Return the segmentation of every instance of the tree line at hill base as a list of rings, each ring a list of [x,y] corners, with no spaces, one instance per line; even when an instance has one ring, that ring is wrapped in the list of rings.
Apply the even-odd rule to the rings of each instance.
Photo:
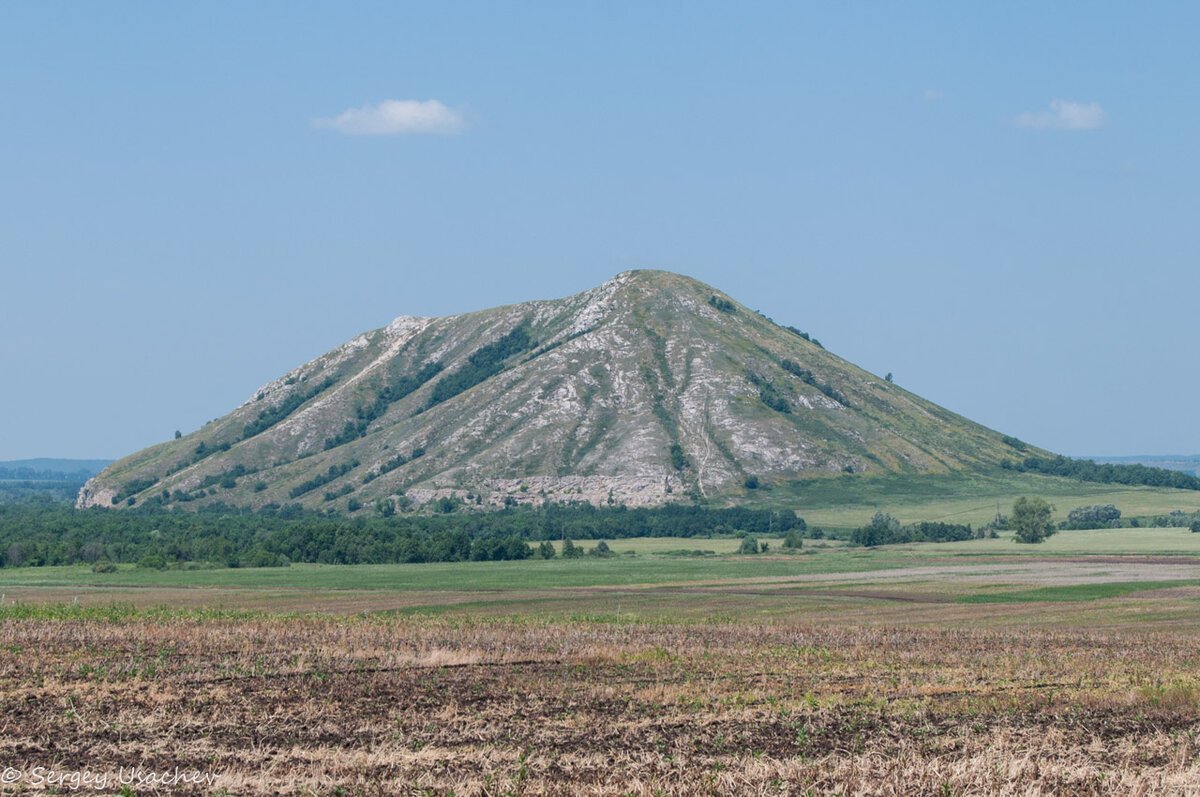
[[[1200,512],[1189,513],[1178,510],[1145,518],[1123,518],[1120,510],[1113,504],[1081,506],[1070,510],[1066,519],[1056,524],[1052,521],[1054,508],[1043,498],[1021,496],[1014,502],[1011,515],[997,514],[993,520],[973,530],[971,525],[925,522],[902,525],[899,520],[884,512],[877,512],[869,523],[850,532],[848,540],[850,545],[867,547],[918,542],[948,542],[999,537],[998,531],[1013,531],[1013,540],[1024,543],[1040,543],[1060,530],[1069,531],[1150,527],[1161,528],[1186,528],[1200,534]]]
[[[138,509],[117,512],[98,508],[79,510],[58,503],[36,502],[0,506],[0,567],[91,564],[101,569],[116,563],[134,563],[154,568],[190,566],[248,567],[281,566],[293,562],[368,564],[523,559],[538,553],[528,543],[551,540],[608,540],[632,537],[696,537],[730,535],[784,535],[807,530],[806,523],[793,512],[675,505],[650,508],[598,507],[584,504],[508,509],[489,513],[433,515],[408,514],[367,519],[294,511],[266,514],[232,510],[191,512]]]
[[[1051,458],[1029,457],[1019,462],[1003,462],[1002,467],[1011,470],[1057,476],[1089,482],[1158,487],[1192,490],[1200,490],[1200,477],[1183,472],[1138,464],[1101,464],[1088,460],[1058,456]]]

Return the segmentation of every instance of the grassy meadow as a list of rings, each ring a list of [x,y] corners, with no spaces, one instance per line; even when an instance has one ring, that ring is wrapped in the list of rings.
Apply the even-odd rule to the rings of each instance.
[[[809,526],[845,530],[864,525],[875,511],[887,511],[903,522],[936,521],[982,525],[994,519],[998,507],[1006,515],[1018,496],[1043,496],[1058,509],[1056,516],[1061,519],[1073,507],[1092,504],[1115,504],[1126,517],[1148,517],[1176,510],[1191,512],[1200,511],[1200,492],[1113,484],[1089,483],[1032,473],[998,470],[988,473],[960,473],[935,476],[910,475],[850,476],[789,482],[747,493],[748,506],[800,506]]]

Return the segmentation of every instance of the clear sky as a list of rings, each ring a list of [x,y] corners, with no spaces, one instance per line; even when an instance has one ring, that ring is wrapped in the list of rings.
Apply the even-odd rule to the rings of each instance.
[[[269,379],[398,314],[438,315],[578,292],[630,267],[663,268],[702,278],[779,321],[808,330],[845,358],[987,425],[1057,451],[1073,454],[1200,453],[1195,350],[1200,322],[1200,7],[1190,3],[477,3],[57,3],[0,3],[0,459],[41,456],[117,457],[224,414]]]

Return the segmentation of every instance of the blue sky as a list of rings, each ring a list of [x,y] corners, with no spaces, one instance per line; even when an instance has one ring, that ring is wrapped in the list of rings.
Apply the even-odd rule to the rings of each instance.
[[[701,278],[780,321],[808,329],[845,358],[992,427],[1070,455],[1200,452],[1195,414],[1200,234],[1200,62],[1194,36],[1200,15],[1192,4],[578,3],[513,4],[11,3],[0,4],[0,263],[0,457],[119,456],[225,413],[270,378],[400,314],[437,315],[578,292],[630,267],[664,268]]]

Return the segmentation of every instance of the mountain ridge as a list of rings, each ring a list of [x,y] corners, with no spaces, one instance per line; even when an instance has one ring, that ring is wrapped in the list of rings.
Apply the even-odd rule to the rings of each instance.
[[[688,499],[734,501],[755,481],[790,480],[845,473],[942,472],[991,468],[1032,448],[939,407],[836,356],[799,330],[779,325],[702,282],[669,271],[626,271],[597,287],[562,299],[537,300],[439,318],[400,316],[267,383],[231,413],[178,440],[168,441],[121,459],[84,485],[78,506],[134,505],[150,501],[179,507],[223,503],[252,507],[293,502],[354,513],[385,504],[404,507],[453,497],[490,507],[557,499],[645,505]]]

